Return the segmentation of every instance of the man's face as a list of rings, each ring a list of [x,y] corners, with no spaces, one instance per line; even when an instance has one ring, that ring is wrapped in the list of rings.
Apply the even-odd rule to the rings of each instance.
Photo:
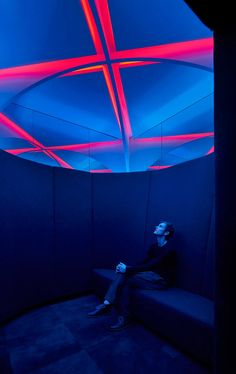
[[[156,226],[154,232],[155,235],[162,236],[166,234],[166,230],[167,226],[166,223],[162,222],[163,223],[158,223],[160,224]]]

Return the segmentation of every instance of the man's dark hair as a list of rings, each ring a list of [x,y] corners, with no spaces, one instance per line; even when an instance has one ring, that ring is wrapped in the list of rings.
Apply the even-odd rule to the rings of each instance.
[[[166,237],[167,241],[168,240],[174,235],[175,230],[173,224],[164,220],[161,220],[160,223],[165,223],[166,225],[166,231],[170,232],[169,233]]]

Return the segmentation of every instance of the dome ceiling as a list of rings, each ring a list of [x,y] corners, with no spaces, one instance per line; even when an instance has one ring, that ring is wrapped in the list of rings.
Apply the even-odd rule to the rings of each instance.
[[[16,156],[48,165],[92,172],[130,172],[162,169],[214,152],[213,97],[213,33],[201,23],[184,1],[170,0],[43,0],[36,2],[29,0],[1,1],[0,10],[3,20],[0,25],[0,144],[2,149]]]

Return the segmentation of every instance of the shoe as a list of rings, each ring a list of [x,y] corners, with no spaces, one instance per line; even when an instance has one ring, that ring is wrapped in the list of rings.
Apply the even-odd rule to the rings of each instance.
[[[109,329],[111,331],[118,331],[122,330],[126,328],[130,325],[130,320],[127,318],[123,316],[119,316],[118,319],[117,323],[114,323],[116,324],[110,326]]]
[[[112,304],[107,304],[107,305],[103,303],[103,304],[98,305],[95,309],[95,310],[92,311],[87,314],[88,317],[96,317],[105,313],[110,309],[111,305]]]

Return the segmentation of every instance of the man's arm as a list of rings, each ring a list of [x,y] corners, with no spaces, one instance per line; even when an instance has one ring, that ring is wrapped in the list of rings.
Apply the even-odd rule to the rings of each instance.
[[[149,271],[155,268],[162,262],[165,257],[170,256],[170,255],[172,251],[165,252],[164,250],[164,252],[158,255],[157,257],[153,258],[149,258],[143,263],[138,265],[130,266],[127,265],[126,267],[126,271],[124,271],[128,274],[134,274],[138,272]]]
[[[152,256],[152,245],[149,249],[147,254],[145,258],[141,261],[139,261],[137,265],[134,266],[142,266],[150,261],[150,257]],[[125,263],[120,262],[116,267],[116,272],[125,273],[127,268],[127,265],[123,264]]]

